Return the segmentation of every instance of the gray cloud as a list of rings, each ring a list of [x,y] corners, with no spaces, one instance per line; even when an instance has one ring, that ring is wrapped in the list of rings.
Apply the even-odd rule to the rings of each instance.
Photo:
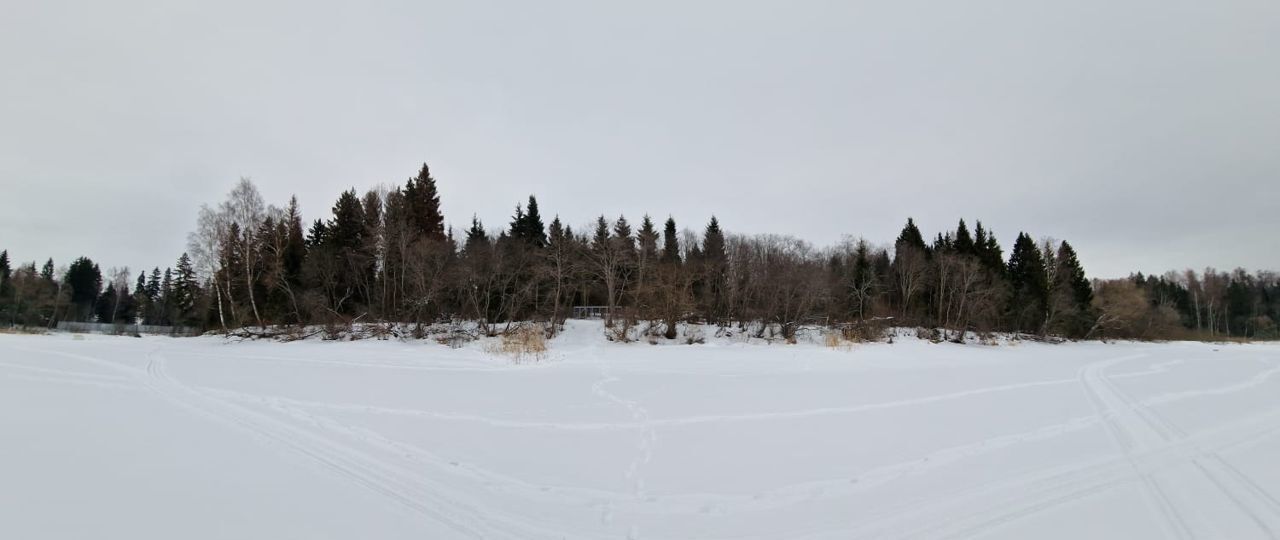
[[[1273,2],[1035,2],[991,0],[974,2],[563,2],[365,3],[29,2],[7,6],[0,22],[0,244],[20,260],[90,256],[106,265],[165,266],[179,255],[199,204],[218,201],[240,175],[253,177],[268,199],[280,205],[296,192],[308,218],[322,217],[342,189],[403,181],[427,160],[439,179],[446,216],[459,227],[474,213],[491,225],[504,224],[516,203],[536,192],[544,210],[581,225],[597,214],[675,216],[682,226],[699,228],[714,212],[731,231],[792,233],[822,245],[849,233],[888,243],[909,214],[930,234],[962,217],[984,219],[1008,247],[1018,230],[1073,241],[1090,273],[1106,276],[1210,265],[1280,268],[1280,152],[1280,5]]]

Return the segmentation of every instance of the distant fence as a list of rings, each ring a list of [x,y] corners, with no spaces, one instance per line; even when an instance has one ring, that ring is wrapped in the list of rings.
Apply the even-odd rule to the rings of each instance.
[[[168,335],[177,336],[194,336],[200,333],[197,329],[188,327],[133,324],[119,324],[60,321],[57,326],[57,330],[76,333],[134,334]]]
[[[604,319],[609,312],[609,306],[573,306],[571,318],[578,319]]]

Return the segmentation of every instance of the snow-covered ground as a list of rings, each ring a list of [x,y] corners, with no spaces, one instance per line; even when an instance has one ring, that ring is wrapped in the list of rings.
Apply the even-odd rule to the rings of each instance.
[[[608,343],[592,323],[577,323],[555,341],[546,359],[518,364],[488,354],[480,343],[457,351],[433,342],[229,342],[214,337],[192,339],[0,335],[0,538],[46,539],[595,538],[1277,538],[1280,523],[1280,345],[1023,343],[996,347],[903,341],[843,349],[725,342],[682,347]]]

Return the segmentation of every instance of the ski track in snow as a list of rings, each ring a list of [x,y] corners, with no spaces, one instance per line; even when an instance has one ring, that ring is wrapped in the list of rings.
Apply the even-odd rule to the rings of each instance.
[[[796,523],[787,536],[794,538],[969,538],[1124,485],[1138,485],[1153,518],[1167,538],[1212,538],[1214,529],[1170,493],[1167,472],[1190,467],[1223,503],[1242,514],[1262,538],[1280,539],[1280,498],[1221,455],[1227,449],[1244,448],[1280,433],[1280,407],[1190,433],[1170,421],[1156,406],[1249,391],[1271,382],[1280,372],[1277,364],[1236,383],[1136,398],[1123,391],[1115,381],[1169,374],[1186,361],[1175,359],[1152,363],[1146,369],[1107,375],[1114,366],[1149,356],[1148,351],[1090,362],[1080,367],[1075,378],[1045,379],[853,405],[791,410],[653,418],[645,406],[613,389],[624,381],[597,344],[586,351],[599,367],[599,377],[590,382],[590,395],[618,407],[627,420],[610,422],[565,422],[511,419],[480,414],[303,400],[185,384],[169,374],[164,346],[152,348],[141,368],[84,354],[16,347],[32,354],[61,356],[112,370],[112,375],[0,361],[0,375],[11,379],[127,390],[148,390],[177,407],[239,431],[304,464],[348,482],[415,515],[449,527],[463,538],[640,538],[645,516],[730,516],[801,507],[821,501],[839,501],[983,455],[1101,427],[1113,442],[1119,454],[1043,467],[958,490],[944,490],[901,504],[880,506],[847,525]],[[999,435],[931,451],[918,458],[871,467],[854,476],[792,483],[750,493],[699,493],[653,494],[647,489],[645,471],[655,457],[662,428],[864,414],[1036,388],[1062,387],[1077,384],[1094,413],[1018,433]],[[521,430],[634,433],[635,453],[620,474],[630,489],[623,491],[533,482],[483,466],[451,460],[430,450],[320,412],[416,417]],[[598,530],[577,522],[559,523],[534,511],[493,512],[486,493],[547,505],[568,504],[598,511]],[[381,361],[312,360],[260,355],[234,356],[241,359],[442,372],[503,371],[503,366],[422,366]],[[777,533],[735,533],[736,538],[773,538]],[[182,350],[182,356],[223,356]]]

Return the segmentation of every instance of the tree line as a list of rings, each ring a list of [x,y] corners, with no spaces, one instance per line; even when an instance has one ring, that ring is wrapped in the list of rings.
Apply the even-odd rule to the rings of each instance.
[[[0,253],[0,311],[12,325],[53,326],[60,320],[176,325],[223,331],[364,323],[424,328],[442,322],[474,321],[486,334],[498,334],[519,321],[546,321],[549,334],[578,306],[600,306],[607,325],[620,340],[645,334],[674,340],[682,323],[695,322],[793,340],[800,329],[817,325],[855,334],[891,325],[929,327],[942,339],[959,339],[966,332],[1006,332],[1074,338],[1277,338],[1280,319],[1280,279],[1275,272],[1186,272],[1112,280],[1089,280],[1071,243],[1019,234],[1007,257],[994,233],[975,220],[972,230],[964,220],[928,241],[910,217],[889,248],[852,238],[823,249],[791,236],[728,234],[714,217],[694,231],[667,220],[598,217],[586,230],[576,231],[555,216],[547,223],[534,195],[516,205],[509,223],[490,228],[473,216],[464,231],[446,227],[435,179],[425,163],[416,176],[396,187],[340,193],[327,218],[304,223],[295,197],[282,207],[267,204],[251,181],[242,178],[222,202],[201,208],[187,248],[172,267],[133,274],[127,269],[103,270],[84,256],[56,271],[52,260],[11,268],[7,252]]]

